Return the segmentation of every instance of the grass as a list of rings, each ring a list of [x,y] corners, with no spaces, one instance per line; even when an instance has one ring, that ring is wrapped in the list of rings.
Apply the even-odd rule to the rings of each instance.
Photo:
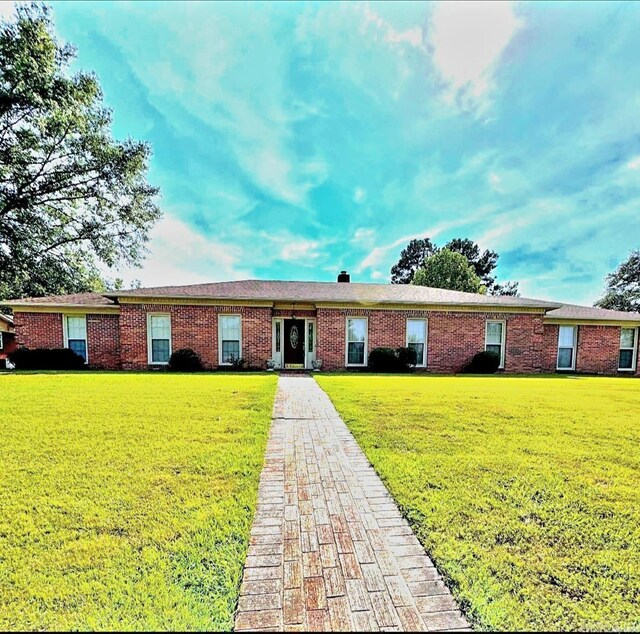
[[[0,375],[0,630],[230,630],[248,541],[276,385],[275,376],[76,373],[59,374]]]
[[[566,377],[492,377],[340,376],[324,375],[317,377],[410,522],[472,621],[481,628],[503,630],[640,630],[640,382],[634,379]]]

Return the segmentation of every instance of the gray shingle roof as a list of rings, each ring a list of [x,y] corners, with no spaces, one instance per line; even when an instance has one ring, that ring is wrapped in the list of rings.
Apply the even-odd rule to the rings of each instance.
[[[573,320],[599,320],[640,322],[640,313],[634,312],[628,312],[611,310],[593,307],[588,307],[570,304],[563,304],[561,307],[550,311],[546,314],[547,318]]]
[[[38,305],[52,305],[75,306],[111,306],[115,305],[114,301],[99,293],[89,292],[91,293],[82,293],[41,297],[31,298],[26,298],[18,300],[9,300],[0,303],[11,306]]]
[[[490,306],[547,308],[558,307],[558,303],[532,299],[484,295],[419,286],[403,285],[355,283],[243,280],[231,282],[221,282],[183,286],[172,286],[137,289],[129,291],[108,293],[107,297],[155,297],[227,299],[238,299],[290,302],[323,302],[377,304],[422,304]]]
[[[406,285],[352,283],[250,280],[178,286],[154,287],[104,293],[84,293],[7,301],[6,305],[19,307],[33,305],[105,307],[116,306],[117,297],[150,298],[241,300],[311,303],[324,302],[368,305],[385,304],[439,305],[446,306],[484,306],[488,308],[510,307],[515,308],[539,308],[547,310],[547,318],[566,320],[588,320],[634,322],[640,323],[640,314],[609,310],[526,298],[483,295],[426,287]]]

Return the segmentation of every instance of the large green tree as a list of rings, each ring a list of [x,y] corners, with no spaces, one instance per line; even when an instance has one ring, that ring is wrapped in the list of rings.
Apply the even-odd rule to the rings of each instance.
[[[18,5],[16,18],[0,22],[0,299],[4,298],[84,291],[102,287],[98,265],[140,264],[149,232],[161,215],[155,201],[158,190],[148,184],[146,178],[150,150],[147,144],[133,140],[115,141],[111,134],[111,113],[104,105],[98,80],[94,75],[81,72],[71,74],[69,66],[75,55],[74,48],[56,41],[50,10],[43,5]]]
[[[489,293],[495,295],[518,295],[518,282],[498,283],[493,273],[497,265],[499,256],[496,252],[489,250],[481,251],[479,246],[470,239],[455,238],[449,241],[443,248],[464,256],[479,278],[482,284]],[[399,284],[406,284],[411,283],[417,270],[423,267],[427,259],[437,253],[441,249],[428,238],[412,240],[402,252],[399,261],[391,269],[392,283]]]
[[[474,293],[486,293],[486,288],[465,256],[449,249],[444,248],[426,259],[423,265],[415,272],[411,284]]]
[[[616,270],[611,274],[607,275],[605,293],[603,297],[597,301],[595,305],[602,308],[624,311],[636,312],[640,312],[640,249],[632,252],[627,260],[620,264]]]

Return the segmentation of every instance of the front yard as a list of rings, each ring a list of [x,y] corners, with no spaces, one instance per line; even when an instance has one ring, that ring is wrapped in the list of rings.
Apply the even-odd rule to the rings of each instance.
[[[640,381],[610,378],[544,377],[430,377],[408,376],[324,375],[317,377],[412,524],[414,530],[448,580],[471,620],[480,627],[493,629],[612,630],[640,628]]]
[[[130,629],[203,630],[230,629],[248,540],[276,385],[275,376],[75,373],[71,374],[0,375],[0,630]]]

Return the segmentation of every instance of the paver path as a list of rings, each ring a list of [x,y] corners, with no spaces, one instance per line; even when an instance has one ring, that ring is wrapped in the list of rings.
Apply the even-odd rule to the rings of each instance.
[[[439,631],[468,627],[437,571],[327,396],[312,377],[280,376],[274,408],[274,416],[259,488],[259,500],[252,530],[235,624],[236,631],[265,630],[375,631],[380,630]]]

